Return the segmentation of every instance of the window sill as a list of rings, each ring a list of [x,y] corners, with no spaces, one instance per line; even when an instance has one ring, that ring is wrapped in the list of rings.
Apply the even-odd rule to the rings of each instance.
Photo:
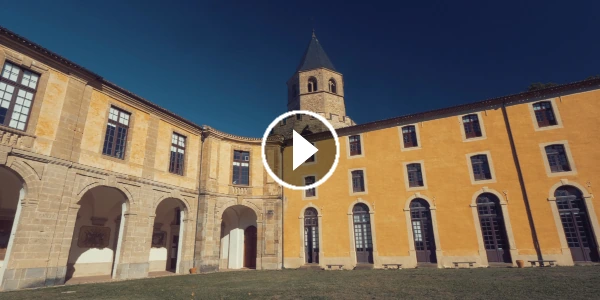
[[[479,180],[472,179],[472,184],[475,185],[482,184],[495,183],[497,182],[495,178],[491,178],[493,179]]]
[[[101,153],[101,157],[102,157],[109,160],[121,163],[125,163],[127,162],[125,158],[120,158],[113,156],[108,155],[103,153]]]
[[[564,128],[561,123],[556,125],[552,125],[546,126],[541,127],[537,125],[534,125],[535,129],[535,131],[544,131],[556,129]]]
[[[417,186],[413,187],[409,187],[408,186],[407,191],[413,191],[426,190],[427,188],[427,186]]]
[[[11,133],[18,135],[26,136],[35,138],[35,135],[28,133],[25,131],[24,131],[10,127],[4,125],[0,125],[0,131],[3,131]]]
[[[418,150],[422,149],[421,146],[406,147],[402,146],[401,147],[401,151],[407,151]]]
[[[573,170],[571,171],[566,171],[554,172],[550,172],[547,174],[549,178],[550,177],[569,176],[577,175],[577,171]]]
[[[467,142],[478,141],[487,139],[487,136],[479,136],[481,137],[477,137],[465,138],[464,137],[463,142]]]

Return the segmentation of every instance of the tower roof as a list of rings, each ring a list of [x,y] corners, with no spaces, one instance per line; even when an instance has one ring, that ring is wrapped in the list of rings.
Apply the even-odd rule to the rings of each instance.
[[[336,70],[329,58],[320,44],[313,30],[312,38],[298,66],[296,71],[300,71],[318,68],[326,68],[331,70],[336,71]]]

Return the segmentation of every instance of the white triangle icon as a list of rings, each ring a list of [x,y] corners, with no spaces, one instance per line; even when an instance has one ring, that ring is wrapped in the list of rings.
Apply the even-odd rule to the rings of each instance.
[[[293,171],[299,166],[304,163],[304,162],[318,151],[318,149],[305,139],[299,134],[293,129]]]

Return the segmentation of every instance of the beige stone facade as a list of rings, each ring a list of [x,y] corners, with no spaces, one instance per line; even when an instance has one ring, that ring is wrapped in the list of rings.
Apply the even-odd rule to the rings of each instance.
[[[14,66],[17,76],[37,76],[24,130],[0,122],[0,280],[1,290],[57,285],[75,277],[100,276],[116,279],[142,278],[154,271],[170,271],[183,274],[195,267],[199,271],[213,271],[225,268],[242,268],[244,238],[242,225],[255,227],[256,259],[249,262],[259,269],[281,269],[282,214],[281,189],[264,171],[261,160],[261,140],[239,137],[223,133],[209,127],[199,126],[149,102],[54,54],[0,27],[0,66]],[[233,153],[236,149],[250,152],[250,184],[233,186],[231,179]],[[11,86],[22,87],[23,79],[12,79],[7,72],[0,85],[10,102],[8,117],[17,110]],[[274,139],[268,143],[269,161],[275,169],[280,168],[281,161],[280,140]],[[182,160],[178,169],[173,169],[173,139],[176,135],[185,140]],[[231,247],[232,263],[220,265],[224,246],[221,237],[224,223],[229,223],[227,246]],[[106,142],[115,126],[126,126],[123,149],[119,148],[121,129],[112,133],[119,137],[113,145]],[[114,112],[121,112],[127,120],[115,117]]]

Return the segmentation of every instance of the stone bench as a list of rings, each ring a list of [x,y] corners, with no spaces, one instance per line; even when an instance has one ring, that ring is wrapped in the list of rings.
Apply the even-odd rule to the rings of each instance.
[[[462,264],[468,264],[468,267],[471,268],[474,266],[475,262],[469,261],[460,261],[458,262],[453,262],[453,264],[455,268],[459,268],[459,265]]]
[[[403,264],[383,264],[384,268],[387,269],[401,269],[402,265]]]
[[[541,267],[545,267],[547,266],[552,267],[556,266],[556,261],[554,260],[529,260],[531,261],[527,261],[532,264],[530,265],[533,267],[539,266]]]
[[[336,266],[338,270],[342,270],[343,269],[343,265],[341,264],[327,264],[327,269],[331,270],[335,270],[334,266],[335,268]]]

